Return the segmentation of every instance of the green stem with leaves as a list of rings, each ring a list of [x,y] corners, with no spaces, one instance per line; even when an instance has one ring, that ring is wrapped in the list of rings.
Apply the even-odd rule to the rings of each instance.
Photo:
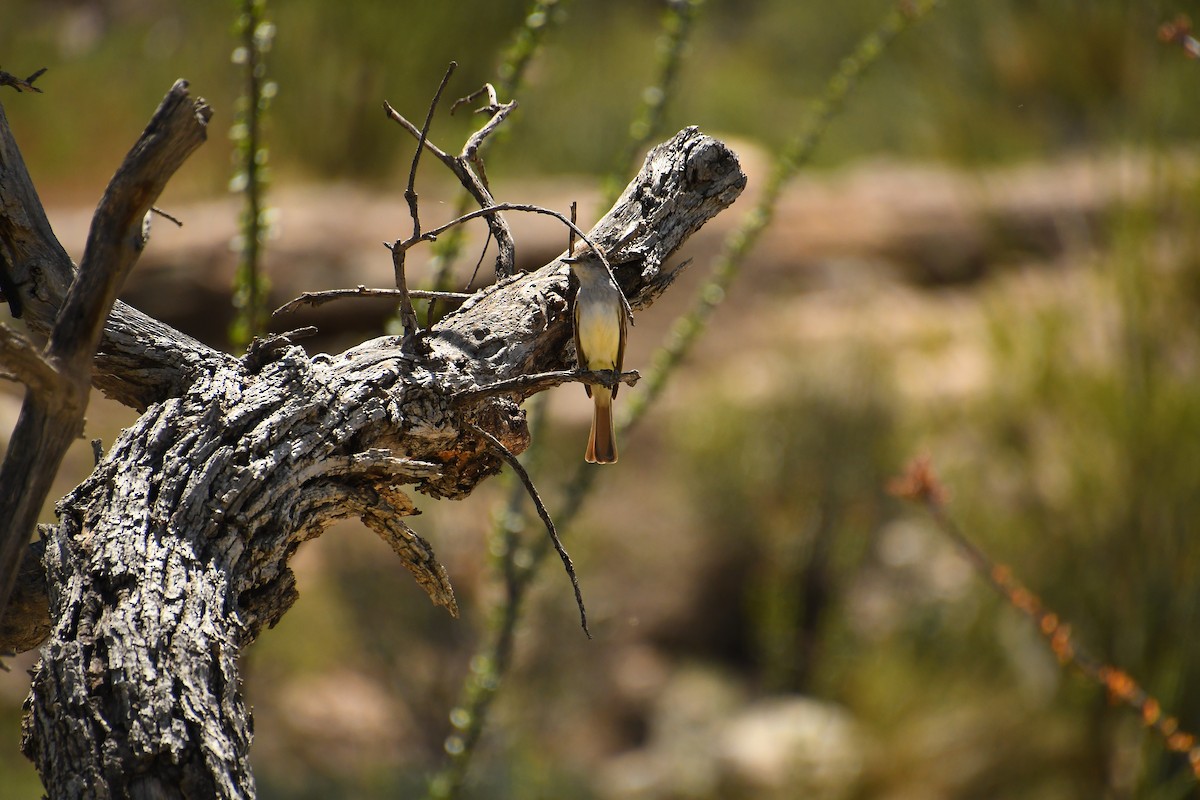
[[[268,318],[267,301],[267,281],[262,269],[262,255],[268,227],[264,200],[268,151],[263,142],[264,117],[275,91],[275,83],[266,80],[265,57],[271,46],[275,30],[273,24],[265,20],[266,0],[242,0],[236,26],[239,43],[233,54],[233,61],[242,66],[244,82],[231,135],[235,143],[235,172],[230,188],[243,196],[244,204],[239,221],[239,264],[235,275],[234,292],[235,317],[229,334],[234,349],[244,348],[252,339],[265,331]]]
[[[651,140],[659,135],[663,124],[668,100],[674,95],[680,69],[694,23],[704,0],[670,0],[663,18],[662,33],[658,40],[658,56],[655,81],[642,91],[641,105],[630,126],[625,148],[619,160],[604,182],[604,208],[610,205],[620,196],[638,156]]]

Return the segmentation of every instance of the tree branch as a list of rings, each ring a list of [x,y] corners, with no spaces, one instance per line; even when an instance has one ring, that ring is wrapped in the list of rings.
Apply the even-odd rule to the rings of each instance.
[[[490,444],[515,471],[534,503],[538,514],[546,527],[550,539],[563,564],[572,586],[580,615],[581,626],[588,639],[592,638],[588,627],[586,612],[579,583],[572,560],[562,544],[554,525],[553,521],[529,475],[515,455],[496,438],[486,431],[473,424],[469,425]]]
[[[173,86],[109,184],[94,217],[80,268],[71,284],[48,341],[40,389],[28,391],[4,461],[0,466],[0,617],[14,585],[21,557],[66,450],[81,430],[90,386],[91,364],[106,319],[123,282],[144,246],[144,219],[168,180],[206,137],[206,124],[212,112],[202,100],[189,101],[186,82],[180,81]],[[43,383],[53,374],[53,389]]]
[[[5,273],[0,285],[15,314],[18,308],[36,345],[42,345],[48,339],[76,274],[73,263],[53,232],[15,140],[2,104],[0,104],[0,269]],[[113,307],[96,353],[93,384],[111,398],[139,410],[170,397],[179,396],[196,377],[236,365],[236,358],[207,346],[117,300]]]
[[[34,81],[46,72],[46,68],[41,68],[25,79],[21,79],[7,72],[0,70],[0,86],[11,86],[19,92],[30,91],[41,94],[42,90],[34,85]]]
[[[133,401],[157,400],[115,440],[91,475],[59,503],[60,521],[45,536],[45,581],[21,598],[53,609],[51,634],[34,679],[25,747],[53,796],[69,795],[78,781],[112,795],[170,793],[185,783],[191,796],[252,795],[248,713],[239,691],[238,655],[264,628],[278,621],[298,594],[288,560],[302,542],[319,535],[337,519],[355,515],[387,541],[434,602],[456,610],[449,581],[428,544],[401,521],[417,512],[412,493],[462,499],[529,445],[530,433],[518,399],[558,381],[543,374],[571,366],[570,272],[559,257],[539,269],[503,280],[474,295],[423,334],[421,348],[399,348],[397,336],[378,337],[335,356],[309,354],[283,337],[266,341],[244,360],[221,354],[117,305],[96,359],[102,380]],[[661,265],[696,229],[735,199],[746,181],[732,153],[723,144],[690,128],[652,151],[633,188],[585,237],[604,255],[634,306],[649,304],[665,280]],[[0,124],[0,240],[35,332],[43,329],[64,354],[53,366],[88,360],[65,346],[52,324],[65,297],[69,266],[42,215],[5,126]],[[23,614],[0,627],[1,644],[35,642],[47,618]],[[115,232],[141,240],[120,225],[140,222],[129,210],[110,218]],[[567,373],[563,380],[613,381],[617,375]],[[105,266],[91,249],[84,267]]]
[[[411,236],[404,240],[397,240],[388,247],[392,254],[395,284],[400,297],[400,317],[406,341],[411,340],[417,333],[418,323],[407,285],[405,266],[406,253],[410,246],[420,240],[422,231],[420,221],[418,195],[415,189],[415,184],[420,160],[436,108],[444,90],[457,66],[456,62],[451,61],[433,97],[424,122],[419,134],[404,195],[410,214],[413,228]]]

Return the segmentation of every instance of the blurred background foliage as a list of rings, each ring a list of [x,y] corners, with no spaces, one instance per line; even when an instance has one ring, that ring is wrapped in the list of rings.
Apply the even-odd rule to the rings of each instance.
[[[821,150],[819,165],[870,155],[944,159],[973,165],[1105,143],[1190,139],[1200,117],[1192,96],[1194,65],[1157,45],[1152,32],[1187,4],[1117,0],[1013,0],[988,4],[949,3],[917,35],[897,44]],[[274,166],[299,178],[393,182],[407,160],[393,127],[381,123],[381,97],[417,117],[449,60],[461,62],[456,86],[473,87],[495,78],[498,59],[522,19],[528,2],[433,3],[415,9],[371,1],[349,7],[313,0],[272,4],[270,15],[280,33],[269,60],[280,85],[270,138]],[[109,157],[128,148],[128,127],[138,127],[174,77],[186,76],[228,122],[240,85],[231,60],[234,3],[203,0],[197,2],[9,0],[0,11],[0,40],[6,65],[49,65],[45,85],[70,102],[32,104],[13,123],[23,135],[25,156],[50,185],[79,187],[108,179]],[[887,0],[851,0],[836,8],[774,0],[707,0],[693,34],[679,92],[671,104],[673,121],[695,121],[776,147],[786,140],[837,62],[890,4]],[[644,0],[584,4],[561,0],[541,25],[561,17],[562,31],[548,37],[521,93],[520,145],[502,149],[493,167],[521,174],[600,172],[613,162],[655,58],[662,4]],[[221,188],[229,143],[215,142],[200,155],[206,166],[187,171],[205,189]],[[442,119],[443,135],[454,141],[454,124]]]
[[[1190,769],[1099,689],[1060,669],[1030,626],[991,594],[922,515],[886,495],[886,482],[914,452],[931,453],[951,491],[951,510],[971,536],[1064,616],[1093,651],[1136,676],[1188,730],[1200,730],[1200,535],[1200,103],[1200,64],[1155,37],[1188,4],[1129,0],[999,0],[949,3],[894,44],[837,118],[775,224],[648,421],[631,435],[565,539],[578,566],[598,641],[582,639],[564,578],[551,569],[528,600],[513,662],[466,784],[470,798],[1176,798],[1196,795]],[[245,657],[263,798],[416,797],[467,720],[455,716],[464,679],[494,680],[477,651],[503,589],[489,532],[509,487],[496,480],[463,504],[427,503],[416,523],[448,565],[464,615],[456,622],[430,607],[383,545],[349,524],[302,548],[295,561],[302,599]],[[497,78],[497,66],[529,9],[526,1],[407,4],[294,1],[267,6],[277,31],[268,68],[277,85],[267,132],[274,198],[297,186],[364,185],[378,203],[398,200],[412,148],[382,116],[382,99],[418,119],[449,60],[460,63],[450,97]],[[0,66],[22,75],[46,65],[42,96],[4,95],[8,116],[50,211],[90,204],[172,80],[186,76],[228,125],[239,89],[231,2],[7,0],[0,10]],[[754,194],[765,158],[791,137],[839,61],[892,4],[887,0],[797,4],[788,0],[708,0],[699,9],[661,138],[694,122],[742,151]],[[619,157],[657,59],[662,2],[559,2],[536,24],[553,26],[517,94],[521,107],[488,162],[493,187],[542,179],[586,200]],[[553,513],[584,446],[586,403],[569,387],[553,394],[536,477]],[[37,778],[18,753],[20,702],[29,685],[21,669],[0,677],[0,795],[39,797]],[[727,220],[697,239],[691,273],[632,329],[630,365],[642,369],[711,259]],[[170,189],[179,205],[225,193],[234,143],[215,135]],[[129,413],[94,400],[88,432],[110,441]],[[440,114],[433,138],[453,148],[474,120]],[[74,460],[77,481],[91,458],[85,447]],[[446,186],[428,162],[421,180]]]

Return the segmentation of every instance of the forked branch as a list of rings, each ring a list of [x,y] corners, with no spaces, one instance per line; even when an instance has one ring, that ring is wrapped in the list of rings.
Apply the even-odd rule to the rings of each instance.
[[[41,94],[42,90],[34,85],[34,81],[46,72],[46,68],[41,68],[26,78],[22,79],[5,71],[0,70],[0,86],[11,86],[19,92],[29,91]]]
[[[37,383],[31,384],[0,471],[0,617],[12,590],[23,553],[66,450],[82,428],[91,381],[93,357],[118,292],[144,245],[146,216],[169,179],[206,137],[206,126],[212,112],[202,100],[189,98],[186,81],[178,81],[165,97],[143,133],[111,180],[94,216],[81,263],[50,332],[42,368],[26,357],[13,362]]]
[[[516,106],[516,102],[501,104],[495,98],[495,91],[491,88],[490,95],[491,103],[483,109],[491,112],[489,119],[478,131],[469,138],[460,156],[453,156],[434,145],[423,131],[415,126],[385,100],[384,107],[388,117],[399,124],[417,140],[419,149],[423,146],[449,168],[463,186],[482,208],[490,208],[496,205],[486,181],[478,151],[480,144],[493,131]],[[496,240],[498,251],[495,266],[497,278],[511,276],[515,270],[516,253],[515,242],[508,224],[495,208],[485,215],[490,233]]]

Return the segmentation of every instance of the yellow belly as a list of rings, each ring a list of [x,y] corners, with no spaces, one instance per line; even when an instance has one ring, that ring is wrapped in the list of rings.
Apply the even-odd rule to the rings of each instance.
[[[579,339],[588,370],[615,370],[620,344],[620,320],[611,306],[595,308],[588,304],[581,308],[577,322]]]

